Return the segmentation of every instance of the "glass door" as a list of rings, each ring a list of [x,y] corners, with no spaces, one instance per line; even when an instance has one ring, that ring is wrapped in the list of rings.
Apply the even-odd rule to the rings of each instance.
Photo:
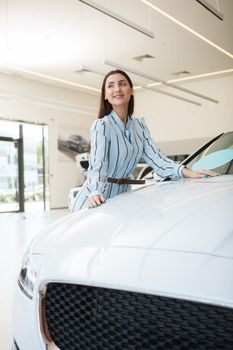
[[[45,126],[41,125],[29,124],[24,124],[23,127],[24,158],[24,181],[25,211],[36,211],[41,210],[41,211],[46,209],[46,195],[48,186],[47,185],[47,164],[45,158]]]
[[[41,211],[48,208],[48,166],[47,145],[48,141],[47,136],[47,126],[37,124],[13,122],[0,119],[0,212],[25,211]]]
[[[19,183],[18,179],[19,179],[18,173],[19,173],[18,161],[18,157],[19,141],[11,138],[5,137],[0,137],[0,212],[6,212],[19,211],[20,209],[19,202],[20,204],[19,197]]]

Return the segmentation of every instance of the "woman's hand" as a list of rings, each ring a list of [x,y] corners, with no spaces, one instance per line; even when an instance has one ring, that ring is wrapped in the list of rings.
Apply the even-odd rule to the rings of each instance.
[[[105,202],[105,200],[103,196],[101,195],[95,195],[97,196],[90,197],[89,200],[89,208],[93,208],[99,206]]]
[[[217,173],[209,170],[204,169],[195,171],[189,169],[185,167],[182,171],[182,175],[186,178],[199,178],[208,177],[212,177],[220,175],[220,174]]]

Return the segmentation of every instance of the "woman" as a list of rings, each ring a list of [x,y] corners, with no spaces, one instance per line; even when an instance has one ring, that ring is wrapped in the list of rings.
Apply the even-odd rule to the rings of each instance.
[[[90,164],[88,170],[87,180],[82,187],[75,200],[72,212],[76,211],[82,208],[91,207],[95,207],[102,204],[109,198],[130,190],[130,185],[132,182],[130,175],[142,157],[158,174],[163,177],[169,176],[173,179],[177,179],[183,177],[200,178],[206,175],[211,176],[216,176],[214,172],[205,170],[193,171],[188,169],[182,165],[179,165],[162,154],[152,138],[143,118],[133,118],[134,104],[133,87],[132,82],[128,75],[123,71],[119,70],[113,70],[106,75],[103,81],[101,95],[101,100],[99,113],[99,117],[94,123],[91,128],[91,141]]]

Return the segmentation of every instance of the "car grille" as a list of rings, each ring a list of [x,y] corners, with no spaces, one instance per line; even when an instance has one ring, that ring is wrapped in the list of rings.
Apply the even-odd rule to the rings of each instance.
[[[118,290],[62,283],[49,283],[45,299],[45,312],[48,328],[55,344],[62,350],[109,350],[113,349],[126,350],[160,349],[177,350],[175,349],[188,350],[194,349],[207,350],[233,349],[233,309],[161,296],[150,295]]]

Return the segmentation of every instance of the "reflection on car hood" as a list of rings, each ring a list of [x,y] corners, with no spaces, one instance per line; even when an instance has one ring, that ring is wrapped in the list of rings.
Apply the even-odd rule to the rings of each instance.
[[[60,220],[36,238],[32,247],[33,252],[48,255],[46,272],[42,279],[62,280],[106,286],[120,286],[124,289],[143,290],[152,293],[159,293],[204,300],[205,298],[214,302],[218,300],[233,307],[233,284],[230,280],[233,275],[233,177],[229,175],[206,179],[186,179],[175,182],[166,182],[145,187],[135,191],[118,196],[96,209],[87,209],[70,215]]]
[[[32,250],[43,253],[52,245],[71,246],[75,245],[88,246],[115,246],[136,247],[150,249],[169,249],[218,255],[233,258],[233,244],[233,235],[231,235],[233,228],[232,206],[233,202],[233,175],[206,179],[187,179],[175,182],[167,182],[148,186],[136,191],[118,196],[98,208],[85,210],[67,216],[58,221],[37,237]]]

